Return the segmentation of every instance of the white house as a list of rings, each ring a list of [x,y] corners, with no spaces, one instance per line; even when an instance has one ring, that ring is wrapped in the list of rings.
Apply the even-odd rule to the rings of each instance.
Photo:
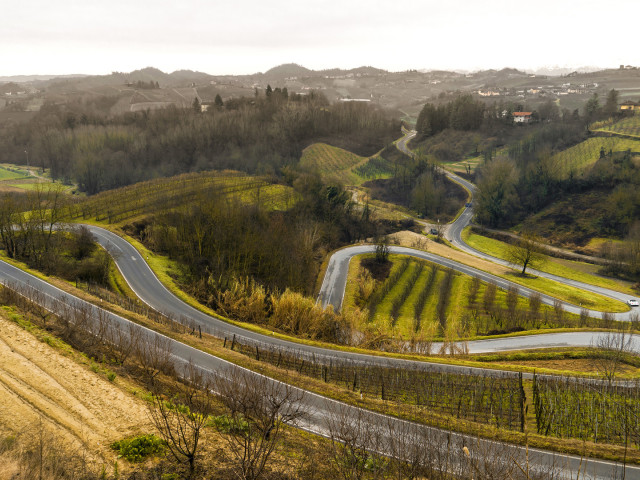
[[[532,112],[513,112],[513,117],[514,123],[521,123],[525,124],[530,122],[532,117]]]

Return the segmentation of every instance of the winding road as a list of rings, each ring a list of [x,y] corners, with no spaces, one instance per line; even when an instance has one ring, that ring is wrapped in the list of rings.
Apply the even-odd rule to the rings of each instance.
[[[301,344],[247,330],[206,314],[188,305],[173,295],[158,279],[138,251],[127,241],[111,232],[96,226],[87,226],[99,242],[111,255],[126,281],[139,298],[153,308],[187,325],[201,327],[203,331],[222,338],[236,336],[260,344],[301,352],[327,362],[337,358],[357,363],[491,375],[493,370],[430,363],[356,353]],[[464,444],[472,448],[490,449],[496,446],[493,442],[411,423],[362,410],[306,391],[304,401],[309,413],[301,427],[326,436],[328,429],[327,419],[334,417],[336,411],[343,411],[350,419],[364,414],[371,425],[392,425],[397,429],[403,429],[408,425],[425,433],[437,445],[451,445],[459,452]],[[0,282],[40,292],[39,303],[53,311],[60,311],[64,305],[90,309],[94,317],[107,316],[115,327],[125,331],[132,324],[128,320],[83,301],[5,262],[0,261]],[[581,467],[586,474],[583,478],[612,478],[620,476],[622,469],[619,465],[606,461],[592,460],[529,448],[529,465],[542,469],[552,466],[560,470],[564,477],[574,477]],[[597,337],[598,333],[581,332],[506,338],[468,342],[470,352],[483,352],[554,346],[587,345]],[[323,283],[319,299],[324,304],[332,304],[337,310],[341,307],[349,261],[353,256],[371,251],[375,247],[363,245],[343,249],[332,255]],[[214,373],[240,368],[221,359],[142,327],[133,325],[149,343],[160,337],[171,349],[173,362],[179,369],[191,361],[203,371]],[[416,256],[485,280],[492,280],[505,289],[510,282],[470,267],[426,252],[400,247],[392,247],[392,252]],[[459,233],[473,215],[471,208],[467,208],[449,228],[446,235],[461,249],[467,249]],[[524,449],[514,446],[501,446],[503,458],[523,459]],[[626,466],[626,478],[640,478],[640,467]],[[544,303],[553,303],[553,298],[543,296]],[[567,305],[567,310],[577,312],[575,306]],[[387,433],[382,435],[389,442],[391,434]],[[527,290],[519,285],[520,292],[526,294]],[[473,193],[473,184],[466,187]],[[640,344],[636,343],[635,348],[640,352]],[[503,371],[495,375],[506,375]],[[463,179],[455,178],[462,183]]]
[[[392,451],[392,443],[397,440],[398,432],[410,430],[409,440],[422,445],[426,438],[435,449],[443,449],[439,454],[451,454],[448,464],[451,471],[461,471],[465,466],[465,456],[460,453],[465,445],[479,458],[489,455],[499,456],[500,460],[510,464],[515,461],[520,465],[528,465],[534,471],[547,471],[551,468],[557,473],[556,478],[576,478],[577,472],[583,472],[580,478],[593,479],[620,478],[624,470],[627,478],[640,478],[640,467],[627,465],[625,469],[617,463],[595,459],[588,459],[536,449],[526,449],[425,426],[367,411],[309,392],[301,392],[307,415],[298,426],[314,433],[327,436],[331,425],[338,415],[350,422],[360,419],[376,430],[378,443],[370,447],[383,452]],[[244,330],[194,309],[177,298],[162,285],[137,250],[121,237],[99,227],[88,226],[101,244],[109,251],[126,280],[137,295],[151,306],[185,323],[203,325],[203,330],[224,336],[236,334],[269,344],[309,351],[327,358],[348,358],[355,362],[398,365],[472,373],[475,369],[478,373],[489,374],[490,370],[434,364],[330,350],[298,344]],[[66,308],[87,308],[94,323],[99,318],[108,318],[114,327],[125,333],[134,327],[150,345],[160,339],[170,350],[173,363],[179,371],[191,363],[205,373],[226,375],[230,369],[238,369],[249,375],[259,375],[129,321],[108,311],[103,310],[5,262],[0,261],[0,281],[14,288],[38,292],[38,303],[54,312],[64,312]],[[268,380],[280,388],[286,387],[278,381]]]

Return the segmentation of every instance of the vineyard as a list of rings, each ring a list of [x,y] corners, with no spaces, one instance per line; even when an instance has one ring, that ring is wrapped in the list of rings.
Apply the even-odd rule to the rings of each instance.
[[[455,337],[464,339],[470,336],[502,333],[560,326],[574,327],[594,322],[599,325],[602,320],[568,314],[559,306],[553,307],[542,305],[539,297],[526,298],[520,295],[516,287],[506,291],[500,289],[494,284],[438,266],[426,261],[407,257],[391,255],[392,266],[387,277],[379,280],[373,279],[366,266],[372,257],[364,255],[351,263],[348,283],[343,308],[348,309],[358,308],[366,312],[366,325],[355,326],[359,328],[374,328],[392,337],[408,339],[443,339]]]
[[[525,395],[521,375],[510,373],[496,373],[484,375],[449,373],[429,364],[429,369],[370,365],[365,363],[331,358],[321,358],[306,353],[234,337],[225,341],[225,345],[254,359],[349,389],[354,392],[392,402],[414,405],[458,418],[512,430],[523,430],[525,421]]]
[[[622,135],[632,137],[638,137],[640,140],[640,115],[634,115],[618,121],[609,120],[602,122],[598,122],[590,126],[590,130],[597,132],[604,132],[617,135]]]
[[[392,172],[389,162],[381,157],[375,156],[370,158],[362,157],[342,149],[321,143],[316,143],[305,149],[300,161],[300,167],[317,172],[324,178],[352,185],[359,185],[367,180],[388,177]]]
[[[640,141],[615,137],[593,137],[553,156],[553,160],[556,166],[557,170],[556,174],[561,178],[566,178],[572,174],[579,174],[583,172],[600,158],[600,153],[603,148],[605,152],[620,152],[630,150],[633,152],[640,152]]]
[[[266,179],[232,172],[201,172],[148,181],[125,187],[100,193],[73,205],[71,213],[73,217],[115,223],[131,219],[139,216],[164,212],[189,204],[200,198],[219,196],[228,202],[239,202],[243,204],[259,203],[261,207],[271,210],[281,210],[289,208],[296,200],[296,194],[290,187],[269,183]]]
[[[533,386],[533,399],[538,434],[563,438],[576,438],[597,443],[629,445],[640,449],[640,380],[628,385],[597,383],[590,380],[576,378],[534,377]]]

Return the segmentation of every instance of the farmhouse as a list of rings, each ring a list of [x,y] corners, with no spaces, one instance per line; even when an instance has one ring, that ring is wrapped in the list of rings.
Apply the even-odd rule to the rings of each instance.
[[[629,110],[634,111],[640,111],[640,102],[626,101],[618,106],[621,111]]]
[[[513,112],[513,117],[514,123],[525,123],[525,124],[530,122],[532,117],[532,112]]]

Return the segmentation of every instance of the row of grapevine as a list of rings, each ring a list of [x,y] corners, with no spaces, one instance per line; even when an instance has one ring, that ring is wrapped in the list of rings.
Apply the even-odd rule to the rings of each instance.
[[[595,123],[590,128],[594,131],[599,131],[611,133],[636,137],[640,137],[640,115],[634,115],[615,122],[608,121]]]
[[[634,152],[640,151],[640,142],[628,139],[615,137],[594,137],[586,140],[553,156],[553,160],[556,166],[557,170],[556,174],[561,178],[567,177],[571,173],[575,174],[583,171],[596,162],[600,157],[601,150],[617,152],[630,150]]]
[[[533,399],[538,433],[563,438],[576,438],[597,443],[628,445],[640,448],[640,380],[628,384],[620,385],[596,382],[585,379],[574,378],[540,377],[534,376],[533,387]]]
[[[494,373],[487,375],[452,373],[432,365],[426,366],[403,367],[372,365],[366,363],[328,357],[320,357],[300,351],[260,343],[235,337],[230,341],[226,340],[225,345],[254,359],[349,389],[367,395],[398,403],[415,405],[455,417],[514,430],[522,430],[524,426],[524,411],[525,397],[521,375],[510,373]]]
[[[416,282],[422,273],[425,263],[419,262],[414,267],[407,280],[406,281],[400,294],[393,299],[391,311],[392,325],[396,324],[399,318],[400,310],[411,293]]]
[[[281,200],[276,197],[285,195],[285,187],[270,184],[261,178],[225,172],[204,172],[196,174],[186,174],[176,177],[157,179],[102,193],[78,202],[71,207],[70,215],[75,218],[94,218],[99,221],[106,220],[112,223],[128,219],[140,215],[166,211],[195,201],[199,198],[209,198],[213,196],[223,196],[228,199],[234,198],[241,202],[247,202],[247,195],[252,195],[264,205],[276,204]]]
[[[451,293],[452,284],[453,284],[454,271],[450,268],[446,270],[444,278],[440,285],[437,307],[436,306],[437,318],[443,331],[446,325],[447,308],[449,304]]]
[[[382,286],[376,289],[371,295],[368,302],[369,314],[369,319],[371,320],[375,317],[376,311],[380,303],[396,284],[400,278],[408,268],[410,263],[410,258],[404,258],[398,267],[393,270],[382,285]]]
[[[419,294],[414,305],[414,322],[413,329],[416,333],[420,330],[421,324],[422,313],[427,300],[430,296],[436,282],[436,276],[438,271],[438,267],[432,266],[429,271],[426,282]]]

